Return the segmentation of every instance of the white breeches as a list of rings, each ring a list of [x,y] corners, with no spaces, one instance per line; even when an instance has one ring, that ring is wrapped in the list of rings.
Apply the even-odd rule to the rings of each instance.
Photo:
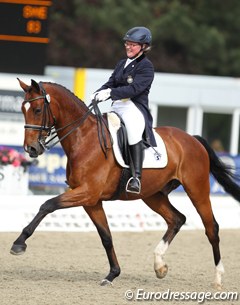
[[[130,99],[126,100],[120,100],[114,101],[113,105],[112,106],[112,110],[116,112],[121,117],[125,124],[127,130],[127,134],[128,140],[129,145],[133,145],[137,143],[142,140],[142,136],[145,128],[145,122],[143,114],[141,112]]]

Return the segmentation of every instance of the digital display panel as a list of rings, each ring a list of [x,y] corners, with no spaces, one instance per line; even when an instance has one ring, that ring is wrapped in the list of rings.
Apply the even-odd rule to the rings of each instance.
[[[48,33],[48,29],[49,9],[52,4],[52,1],[30,0],[0,0],[0,72],[31,74],[43,74],[45,63],[46,47],[49,42]]]

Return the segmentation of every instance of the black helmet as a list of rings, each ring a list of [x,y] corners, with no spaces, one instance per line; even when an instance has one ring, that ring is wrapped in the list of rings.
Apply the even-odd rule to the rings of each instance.
[[[151,31],[148,28],[144,27],[135,27],[128,30],[128,31],[125,35],[123,39],[125,41],[130,41],[142,44],[146,44],[151,45],[152,39]]]

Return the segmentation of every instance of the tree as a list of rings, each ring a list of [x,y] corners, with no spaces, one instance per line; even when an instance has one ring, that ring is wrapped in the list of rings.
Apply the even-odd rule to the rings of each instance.
[[[240,42],[238,38],[238,31],[240,27],[240,2],[236,0],[227,1],[211,0],[203,0],[199,1],[191,0],[139,0],[136,4],[135,0],[122,1],[118,0],[63,0],[54,2],[50,17],[50,36],[51,42],[48,49],[48,64],[57,65],[96,68],[108,68],[112,69],[120,58],[125,57],[125,53],[122,39],[126,31],[133,26],[142,25],[151,29],[153,36],[153,47],[149,56],[153,62],[156,71],[165,72],[238,76],[240,72]]]

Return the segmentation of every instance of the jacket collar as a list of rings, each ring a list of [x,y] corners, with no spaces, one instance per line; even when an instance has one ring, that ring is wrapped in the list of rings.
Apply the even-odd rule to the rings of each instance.
[[[136,62],[138,63],[139,62],[144,58],[145,58],[145,54],[143,53],[142,55],[136,58]]]
[[[139,62],[145,57],[145,53],[143,53],[135,59],[132,59],[132,62],[137,61],[135,62]],[[126,58],[126,60],[127,60],[127,59]],[[126,61],[125,60],[125,62],[126,62]]]
[[[130,69],[131,66],[131,69],[134,64],[139,62],[146,57],[144,53],[142,55],[138,57],[134,60],[127,66],[124,68],[124,72],[125,71]],[[125,65],[126,61],[124,61],[123,66]]]

